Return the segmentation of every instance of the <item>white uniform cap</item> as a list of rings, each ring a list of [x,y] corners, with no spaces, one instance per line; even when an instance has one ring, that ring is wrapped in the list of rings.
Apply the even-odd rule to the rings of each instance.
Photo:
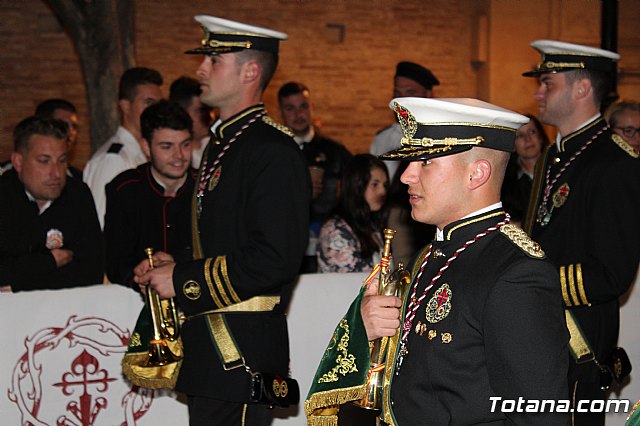
[[[197,48],[187,51],[188,54],[216,54],[234,52],[246,49],[260,50],[272,52],[277,54],[279,49],[279,41],[288,39],[287,34],[262,27],[242,23],[217,17],[205,15],[198,15],[193,18],[202,25],[205,36],[201,42],[201,46]]]
[[[542,57],[541,62],[534,70],[523,73],[524,76],[531,77],[535,77],[545,73],[553,73],[581,69],[588,69],[608,72],[612,72],[614,68],[614,63],[620,59],[620,55],[614,52],[594,47],[570,43],[552,40],[536,40],[531,43],[532,47],[540,52]]]
[[[387,160],[419,160],[454,154],[466,151],[476,146],[511,152],[514,152],[515,131],[529,121],[528,117],[480,100],[467,98],[397,98],[392,100],[389,106],[396,113],[404,134],[400,142],[401,148],[383,154],[380,158]]]

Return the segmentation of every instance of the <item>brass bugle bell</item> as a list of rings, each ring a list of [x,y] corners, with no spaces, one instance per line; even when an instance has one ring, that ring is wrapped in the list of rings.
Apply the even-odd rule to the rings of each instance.
[[[370,365],[367,385],[367,395],[355,404],[360,407],[373,410],[380,410],[379,418],[384,420],[384,411],[383,402],[384,388],[389,385],[387,378],[388,368],[392,367],[386,365],[388,356],[393,356],[398,341],[399,329],[395,336],[378,338],[372,343],[370,351]],[[396,296],[403,299],[411,283],[411,276],[400,261],[395,271],[390,271],[391,253],[391,242],[396,232],[392,229],[384,229],[384,241],[378,287],[378,295]]]
[[[178,312],[173,298],[165,299],[161,299],[157,292],[151,286],[147,286],[146,291],[146,302],[150,313],[153,330],[153,336],[150,341],[148,357],[144,366],[151,367],[162,366],[179,361],[183,357],[174,354],[170,349],[166,341],[175,341],[179,336],[180,326]],[[145,250],[149,263],[150,270],[154,268],[153,255],[153,248],[146,248]]]

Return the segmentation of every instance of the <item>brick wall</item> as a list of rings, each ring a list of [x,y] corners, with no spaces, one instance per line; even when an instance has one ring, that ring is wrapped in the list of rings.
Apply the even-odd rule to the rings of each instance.
[[[265,96],[267,107],[278,121],[276,93],[281,84],[291,80],[300,80],[311,88],[316,114],[324,133],[343,142],[352,152],[365,152],[377,131],[391,122],[393,117],[387,106],[392,94],[392,79],[396,62],[406,60],[420,62],[432,69],[442,83],[434,93],[440,97],[479,97],[516,110],[532,112],[531,91],[519,76],[536,58],[530,53],[515,61],[507,52],[528,49],[528,42],[542,34],[553,35],[552,29],[542,29],[530,14],[538,14],[545,20],[550,10],[585,10],[590,19],[598,12],[599,2],[582,0],[572,8],[572,2],[557,0],[541,0],[542,8],[527,6],[525,17],[512,2],[501,0],[322,0],[192,0],[185,2],[166,0],[136,0],[137,64],[158,69],[165,78],[164,92],[167,96],[170,82],[181,75],[194,76],[201,57],[181,54],[199,42],[202,34],[192,17],[197,14],[209,14],[269,27],[288,33],[290,39],[282,44],[279,68]],[[72,162],[81,168],[90,156],[86,102],[80,67],[72,44],[43,0],[0,0],[0,116],[0,161],[8,159],[12,148],[12,129],[19,120],[31,114],[41,100],[51,97],[64,97],[74,102],[80,111],[80,142]],[[621,20],[634,28],[640,17],[640,9],[634,0],[620,0]],[[636,34],[621,27],[621,49],[638,53]],[[638,65],[633,69],[621,92],[633,98],[638,87]],[[487,17],[489,34],[479,34],[481,16]],[[484,61],[478,62],[479,41],[486,40]],[[596,44],[599,37],[599,28],[591,32]],[[494,56],[502,61],[509,59],[504,65],[491,62]],[[515,89],[518,96],[509,95]]]
[[[265,96],[267,106],[273,116],[279,120],[276,95],[279,86],[290,80],[300,80],[310,87],[318,120],[326,134],[343,142],[354,152],[366,152],[377,130],[390,123],[393,117],[387,106],[392,94],[392,78],[396,63],[401,60],[417,61],[429,66],[444,84],[437,89],[438,96],[475,96],[475,80],[468,59],[471,33],[470,26],[474,1],[346,1],[332,0],[191,1],[187,2],[136,0],[137,64],[158,69],[165,78],[164,93],[168,96],[168,85],[181,74],[193,76],[201,58],[181,54],[199,42],[201,33],[192,16],[203,13],[270,27],[288,33],[290,39],[282,45],[279,68]],[[81,74],[74,47],[42,0],[0,1],[0,36],[3,41],[0,51],[2,75],[0,84],[4,95],[0,100],[0,160],[8,159],[11,151],[11,131],[19,120],[32,113],[37,103],[48,97],[64,97],[74,102],[79,109],[81,122],[80,141],[72,163],[82,167],[89,157],[87,109]]]

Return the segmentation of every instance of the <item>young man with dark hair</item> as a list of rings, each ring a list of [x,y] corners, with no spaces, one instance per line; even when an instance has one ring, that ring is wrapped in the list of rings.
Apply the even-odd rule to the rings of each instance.
[[[507,402],[553,400],[566,400],[567,342],[558,278],[551,263],[545,260],[545,253],[520,228],[512,224],[500,201],[500,193],[507,163],[514,146],[515,131],[528,121],[526,117],[475,99],[444,99],[396,98],[389,106],[395,111],[403,131],[401,147],[381,155],[382,159],[409,162],[400,179],[408,186],[412,217],[417,221],[437,226],[436,238],[421,249],[410,268],[410,281],[399,297],[378,293],[376,282],[372,281],[364,288],[334,334],[333,341],[344,342],[344,330],[348,329],[348,345],[330,345],[323,357],[305,407],[311,425],[335,425],[334,419],[364,414],[343,406],[338,413],[329,405],[367,397],[369,378],[375,383],[376,371],[383,367],[379,399],[383,424],[402,426],[420,424],[447,425],[567,425],[568,415],[552,410],[509,410]],[[369,343],[382,346],[383,362],[373,359],[369,362]],[[332,377],[331,370],[337,363],[343,368]],[[380,424],[352,421],[337,424]]]
[[[141,116],[142,148],[150,161],[120,174],[106,186],[107,205],[104,230],[107,256],[107,276],[111,282],[131,286],[133,282],[133,269],[141,260],[146,259],[145,248],[152,247],[156,251],[171,252],[176,260],[183,261],[192,259],[192,248],[190,218],[191,199],[196,171],[190,168],[192,135],[192,121],[188,113],[176,102],[161,101],[145,109]]]
[[[102,237],[90,191],[82,181],[67,176],[68,127],[59,120],[45,119],[33,116],[21,121],[14,130],[14,151],[11,158],[13,169],[0,176],[0,281],[0,287],[4,291],[19,291],[64,288],[102,283],[104,268],[104,251]]]
[[[148,262],[141,262],[136,269],[135,282],[153,287],[161,297],[174,297],[187,318],[181,332],[185,355],[175,389],[188,395],[190,425],[269,425],[272,416],[267,401],[252,399],[252,384],[257,372],[288,377],[289,357],[288,334],[285,314],[307,241],[310,193],[308,172],[302,154],[287,130],[267,115],[262,102],[263,92],[275,69],[280,41],[288,37],[283,33],[210,16],[196,16],[206,33],[200,47],[186,52],[205,56],[197,72],[202,90],[201,102],[219,109],[220,117],[212,127],[213,135],[203,159],[196,185],[192,213],[194,260],[182,262],[163,252],[154,255],[155,269],[149,270]]]
[[[94,153],[84,169],[84,180],[91,189],[95,202],[101,226],[104,226],[104,217],[106,206],[105,186],[116,176],[123,171],[136,167],[141,164],[145,163],[147,159],[141,148],[140,116],[144,109],[162,99],[161,86],[163,82],[160,72],[147,68],[138,67],[126,70],[120,80],[118,105],[120,110],[121,124],[116,133]]]

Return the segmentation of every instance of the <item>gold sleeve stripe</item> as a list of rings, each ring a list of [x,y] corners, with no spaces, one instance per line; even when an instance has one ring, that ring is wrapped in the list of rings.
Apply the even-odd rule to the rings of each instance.
[[[223,256],[223,260],[221,266],[221,268],[222,276],[224,280],[229,291],[231,297],[235,303],[239,303],[242,301],[237,294],[234,289],[231,283],[228,273],[227,265],[226,256]]]
[[[204,265],[204,275],[211,295],[213,299],[216,306],[221,307],[226,306],[220,300],[213,286],[211,278],[211,270],[210,265],[213,259],[211,258],[207,258]]]
[[[566,306],[572,306],[572,304],[569,298],[568,293],[566,286],[565,266],[561,266],[560,269],[560,282],[563,299]]]
[[[568,275],[569,284],[569,288],[572,300],[575,306],[579,306],[580,302],[578,298],[574,276],[574,266],[575,265],[571,264],[568,267],[567,275]]]
[[[576,277],[578,285],[578,289],[582,303],[585,305],[591,305],[588,301],[584,287],[583,279],[582,275],[581,264],[577,263],[579,264],[576,264]]]
[[[220,275],[221,263],[225,258],[222,256],[218,256],[215,261],[213,269],[213,274],[215,283],[218,290],[224,302],[223,306],[227,306],[232,304],[232,303],[227,294],[224,288]]]

